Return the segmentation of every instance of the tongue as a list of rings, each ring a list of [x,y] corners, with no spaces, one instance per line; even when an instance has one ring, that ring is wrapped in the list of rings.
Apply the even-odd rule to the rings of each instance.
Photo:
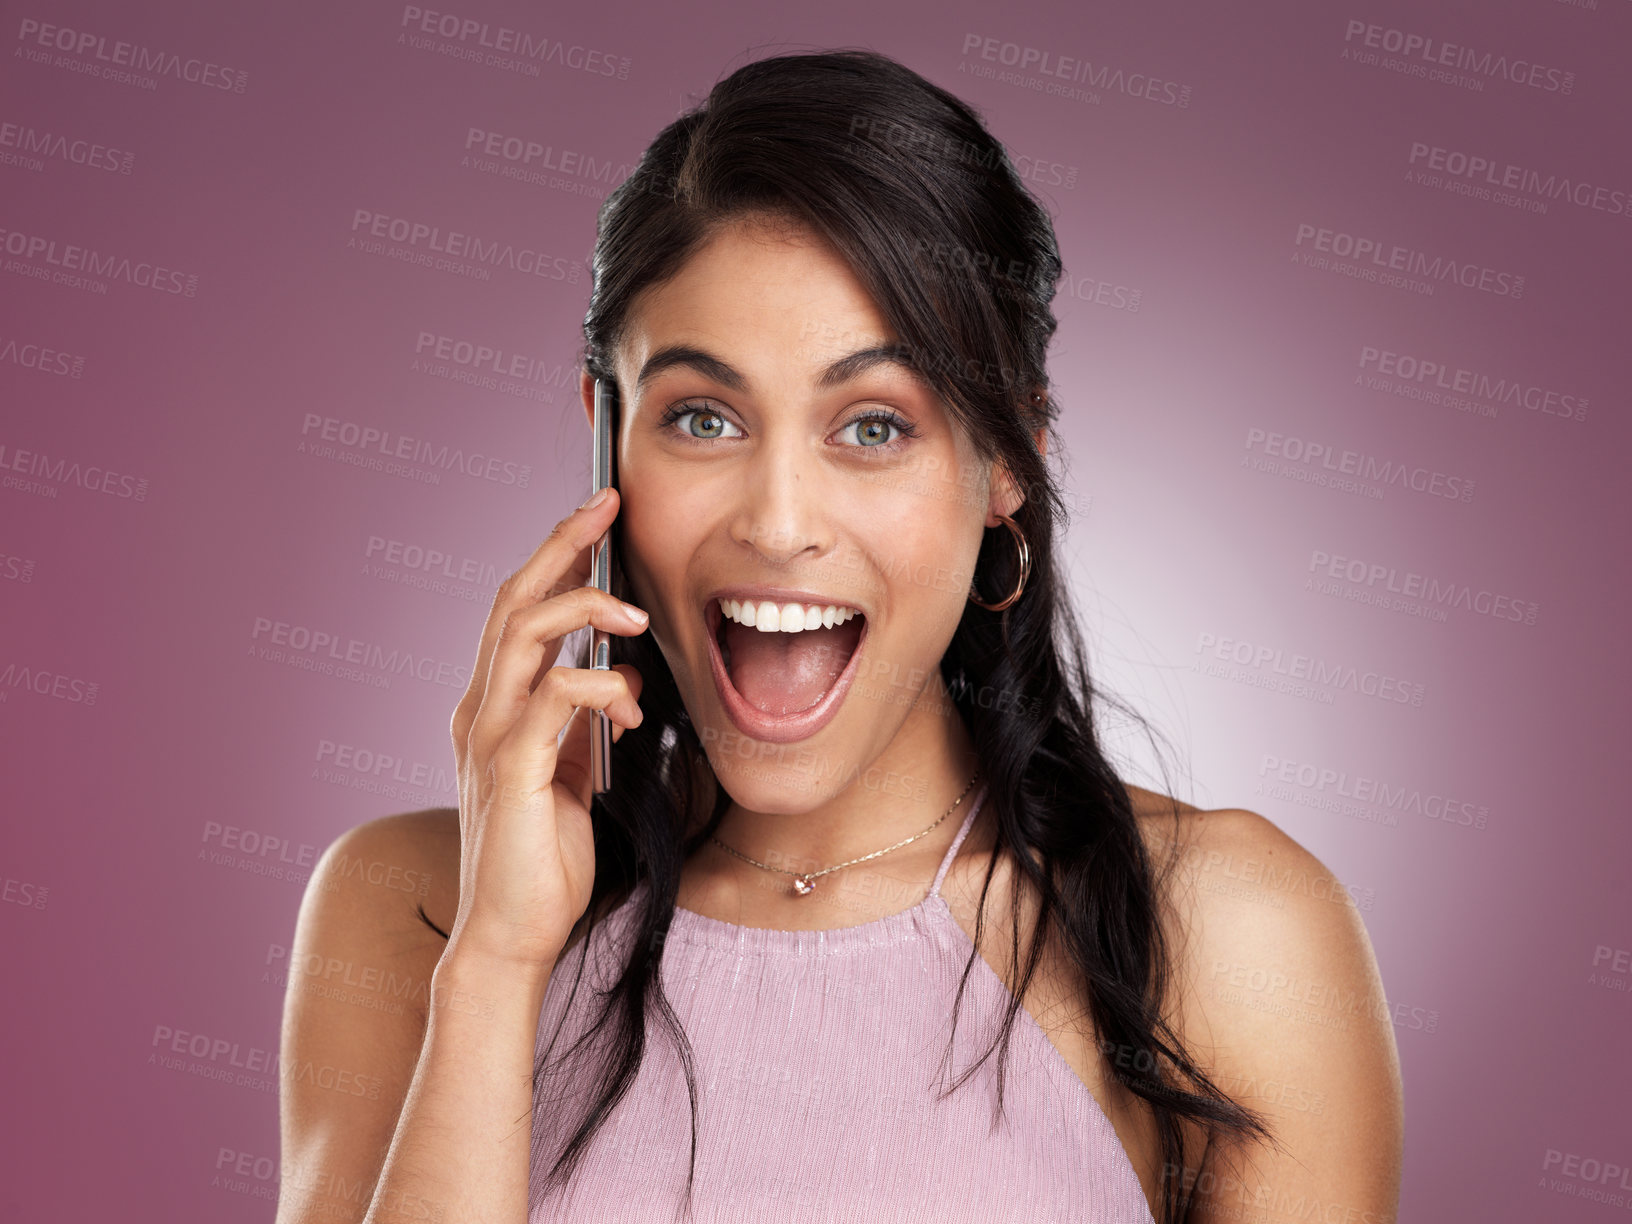
[[[861,632],[861,617],[854,617],[840,626],[795,632],[765,632],[726,620],[723,624],[723,653],[732,684],[750,704],[767,713],[784,716],[814,706],[834,684],[857,647]]]

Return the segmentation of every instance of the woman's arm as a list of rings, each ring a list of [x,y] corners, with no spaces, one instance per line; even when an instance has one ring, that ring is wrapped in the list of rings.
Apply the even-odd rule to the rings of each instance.
[[[1197,812],[1174,896],[1187,933],[1176,966],[1186,989],[1181,1011],[1190,1051],[1224,1092],[1264,1116],[1278,1144],[1233,1148],[1213,1143],[1201,1167],[1182,1178],[1194,1224],[1335,1220],[1351,1224],[1379,1224],[1396,1219],[1403,1145],[1402,1085],[1390,1009],[1355,897],[1312,855],[1265,818],[1248,811]]]
[[[416,912],[418,904],[446,930],[456,910],[459,860],[458,813],[450,810],[389,817],[353,828],[325,852],[306,891],[291,952],[282,1041],[282,1169],[277,1224],[481,1220],[525,1224],[535,1033],[550,966],[531,973],[459,959]]]
[[[469,685],[449,720],[460,780],[460,807],[367,823],[328,848],[308,888],[298,923],[283,1038],[283,1193],[278,1224],[312,1220],[479,1220],[497,1224],[525,1224],[531,1139],[532,1069],[538,1020],[550,973],[582,927],[595,876],[589,714],[604,709],[615,740],[641,722],[639,673],[626,663],[607,670],[556,666],[564,636],[590,626],[629,637],[645,631],[647,615],[585,582],[592,545],[609,530],[621,502],[606,488],[557,524],[523,567],[499,585],[481,637]],[[414,892],[421,873],[428,873],[444,937],[420,921]],[[414,1005],[392,1009],[379,992],[399,987],[406,976]],[[313,965],[325,981],[299,979]]]

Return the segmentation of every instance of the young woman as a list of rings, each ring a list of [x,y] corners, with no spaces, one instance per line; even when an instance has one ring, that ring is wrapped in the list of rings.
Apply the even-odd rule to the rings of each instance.
[[[769,58],[743,67],[662,133],[601,211],[581,389],[588,415],[596,378],[618,387],[618,489],[570,514],[497,594],[453,728],[461,807],[369,821],[328,849],[302,907],[293,959],[401,984],[396,1009],[295,983],[285,1007],[282,1224],[311,1220],[1087,1220],[1392,1220],[1398,1193],[1402,1096],[1390,1019],[1365,931],[1346,892],[1308,852],[1251,811],[1205,811],[1120,781],[1095,738],[1098,706],[1055,553],[1063,502],[1044,460],[1057,406],[1044,368],[1060,262],[1050,222],[970,107],[898,64],[867,52]],[[613,671],[561,665],[563,635],[594,626],[615,635]],[[587,723],[602,708],[616,727],[612,791],[591,795]],[[587,587],[589,546],[610,530],[619,564],[612,596]],[[424,900],[372,883],[358,861],[423,873]]]

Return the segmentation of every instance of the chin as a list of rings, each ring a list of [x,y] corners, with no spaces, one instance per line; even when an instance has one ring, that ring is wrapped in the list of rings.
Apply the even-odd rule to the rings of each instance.
[[[710,752],[709,761],[719,784],[739,806],[751,811],[770,814],[798,815],[819,807],[845,787],[850,771],[824,767],[823,757],[814,750],[796,745],[756,745],[737,739],[745,755],[740,756],[728,751]],[[749,747],[767,749],[763,759],[746,755]]]

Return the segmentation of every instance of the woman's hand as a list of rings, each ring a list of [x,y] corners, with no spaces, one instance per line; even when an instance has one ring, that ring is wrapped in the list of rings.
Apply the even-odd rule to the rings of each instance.
[[[527,969],[553,965],[589,902],[595,867],[590,815],[589,736],[593,710],[604,709],[613,724],[613,739],[643,721],[637,701],[642,677],[628,664],[605,670],[555,666],[564,634],[590,626],[626,636],[645,631],[644,613],[588,585],[591,546],[610,528],[619,507],[618,493],[609,489],[598,505],[587,504],[563,519],[524,566],[501,585],[483,631],[470,685],[453,714],[451,731],[459,772],[461,853],[459,901],[446,955],[514,965]]]

